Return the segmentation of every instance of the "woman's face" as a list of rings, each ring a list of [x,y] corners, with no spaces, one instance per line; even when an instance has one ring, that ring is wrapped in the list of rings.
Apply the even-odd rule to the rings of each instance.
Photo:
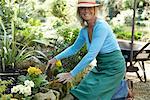
[[[79,15],[86,21],[87,21],[91,19],[95,16],[95,7],[80,7],[78,8],[79,12]]]

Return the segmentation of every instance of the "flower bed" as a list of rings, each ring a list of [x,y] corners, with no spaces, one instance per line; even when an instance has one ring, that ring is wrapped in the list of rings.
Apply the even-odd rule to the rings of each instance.
[[[36,67],[32,67],[30,66],[27,71],[27,73],[26,75],[22,75],[18,76],[16,80],[11,80],[13,79],[7,80],[0,80],[0,97],[2,100],[7,99],[5,100],[10,100],[11,98],[19,100],[42,100],[49,99],[58,100],[60,93],[57,91],[52,89],[54,88],[49,85],[51,85],[53,81],[51,82],[50,82],[46,79],[47,77],[47,75],[40,70],[40,69]],[[43,98],[44,99],[39,99],[39,98]]]

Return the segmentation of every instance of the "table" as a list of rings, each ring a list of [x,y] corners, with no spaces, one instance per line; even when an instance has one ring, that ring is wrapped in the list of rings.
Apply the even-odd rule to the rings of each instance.
[[[131,46],[131,42],[127,40],[118,40],[119,45],[121,49],[123,55],[125,59],[127,68],[127,72],[136,72],[138,77],[141,81],[146,82],[146,78],[145,67],[144,61],[150,60],[150,42],[146,43],[147,42],[137,42],[139,41],[134,42],[133,47],[133,61],[132,59],[133,64],[128,66],[127,63],[130,62],[130,58],[131,48],[130,50]],[[143,71],[144,76],[144,80],[142,80],[142,79],[138,72],[138,67],[135,67],[136,62],[137,64],[138,62]]]

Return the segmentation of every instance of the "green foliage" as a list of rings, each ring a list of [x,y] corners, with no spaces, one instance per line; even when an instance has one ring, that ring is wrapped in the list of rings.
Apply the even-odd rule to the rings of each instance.
[[[131,8],[129,9],[133,8],[133,0],[125,0],[124,3],[124,8],[126,9],[128,9]]]
[[[61,35],[61,37],[62,35],[64,39],[64,43],[67,43],[72,44],[75,40],[78,35],[79,31],[79,28],[76,28],[63,26],[57,30],[57,33]]]
[[[40,26],[41,24],[40,20],[36,19],[38,20],[31,18],[30,18],[28,22],[30,25],[35,26]]]
[[[48,84],[48,81],[46,80],[47,76],[45,74],[33,75],[35,76],[31,75],[27,74],[27,75],[24,76],[24,75],[19,76],[18,79],[18,84],[22,84],[26,81],[24,80],[30,80],[31,82],[31,79],[34,83],[35,84],[33,88],[33,94],[38,93],[41,88]]]
[[[107,7],[108,7],[108,15],[110,19],[111,19],[117,15],[119,12],[120,14],[121,8],[122,10],[122,5],[121,1],[115,2],[118,0],[109,0]]]
[[[48,53],[50,57],[52,57],[56,55],[64,49],[68,47],[69,45],[73,44],[73,43],[75,40],[79,32],[79,28],[67,27],[69,26],[64,25],[64,26],[57,28],[57,34],[63,38],[63,40],[60,40],[56,38],[54,40],[54,38],[49,40],[49,42],[52,44],[48,46],[52,46],[50,47],[53,48],[50,52],[49,50],[49,53]],[[42,44],[44,44],[43,42]]]
[[[6,90],[8,89],[8,85],[11,85],[13,81],[11,80],[1,80],[0,78],[0,100],[10,100],[10,97],[12,97],[12,94],[5,94]]]
[[[26,37],[23,41],[22,39],[22,42],[26,42],[26,44],[17,42],[16,37],[16,30],[14,26],[14,22],[12,19],[12,29],[11,27],[12,33],[12,40],[10,40],[9,36],[7,34],[6,30],[2,21],[1,19],[0,23],[3,28],[4,32],[4,34],[1,43],[2,41],[2,47],[0,48],[1,50],[0,55],[2,60],[3,68],[10,66],[14,67],[16,64],[21,63],[21,62],[30,58],[34,56],[34,57],[38,59],[35,55],[39,55],[37,54],[43,55],[40,57],[44,56],[42,57],[46,58],[46,55],[45,55],[40,51],[34,49],[34,47],[29,47],[31,43],[34,38],[30,37],[32,36],[28,34],[28,31],[27,34],[27,39]],[[2,70],[5,71],[5,69]],[[29,39],[30,38],[32,39]]]
[[[27,18],[27,15],[26,18],[25,18],[21,16],[25,16],[27,12],[23,11],[21,7],[25,7],[32,8],[28,3],[28,1],[24,1],[24,3],[28,5],[18,6],[23,3],[23,1],[19,1],[18,3],[12,1],[8,2],[5,2],[5,0],[4,1],[0,7],[1,8],[3,8],[0,10],[2,13],[1,12],[0,23],[0,45],[1,43],[0,50],[0,60],[3,67],[2,69],[4,72],[6,68],[4,68],[9,66],[14,68],[17,65],[25,60],[27,60],[33,58],[38,59],[38,57],[42,58],[47,59],[46,55],[40,51],[34,49],[38,46],[37,44],[32,40],[37,40],[42,38],[43,37],[42,33],[38,27],[40,27],[41,23],[42,22],[38,19],[32,18]],[[35,44],[37,45],[35,46],[34,46]],[[8,6],[5,5],[10,5]],[[30,16],[32,16],[31,14]],[[28,7],[29,6],[31,7]]]
[[[68,11],[67,7],[67,3],[66,0],[57,0],[53,2],[52,11],[51,12],[54,16],[59,18],[60,19],[64,21],[62,22],[68,23],[67,11]]]
[[[1,17],[0,15],[1,19],[2,21],[3,19],[3,22],[6,26],[7,27],[6,30],[11,28],[11,19],[12,19],[15,12],[14,12],[12,8],[11,10],[12,4],[11,6],[10,2],[7,2],[6,4],[5,0],[4,0],[1,2],[0,9],[1,15],[0,13]],[[2,29],[0,26],[0,36],[2,33]],[[10,31],[7,32],[10,33]],[[7,6],[6,7],[6,5],[7,5]]]
[[[59,67],[56,67],[51,70],[53,76],[56,77],[57,75],[58,74],[66,71],[65,70],[63,67],[63,66]]]
[[[57,31],[57,33],[61,35],[63,38],[63,42],[61,43],[58,41],[56,44],[56,46],[59,48],[55,51],[54,55],[58,54],[60,52],[64,49],[73,44],[77,37],[79,33],[79,28],[75,27],[70,27],[63,25],[65,26],[60,27]],[[76,65],[82,58],[87,52],[85,45],[77,54],[70,57],[62,60],[63,65],[67,72],[68,71],[69,71],[75,67]]]
[[[66,24],[61,20],[62,19],[56,18],[57,19],[53,21],[53,24],[52,24],[55,29],[56,29]]]
[[[1,80],[0,78],[0,95],[6,91],[8,85],[12,84],[12,80]]]
[[[114,33],[115,33],[117,38],[121,39],[130,40],[131,38],[131,32],[127,31],[125,28],[125,26],[117,26],[113,28]],[[134,34],[134,39],[137,40],[141,39],[142,37],[142,32],[139,32],[135,31]]]
[[[12,94],[4,94],[0,96],[0,100],[10,100],[12,96]]]

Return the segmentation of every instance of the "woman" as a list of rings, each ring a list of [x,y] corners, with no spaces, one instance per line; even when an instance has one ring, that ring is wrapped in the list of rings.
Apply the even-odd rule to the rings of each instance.
[[[97,7],[98,9],[99,5],[98,3],[97,5],[95,0],[78,0],[78,8],[77,13],[80,19],[81,25],[83,26],[79,33],[79,34],[76,40],[73,45],[69,47],[65,50],[56,56],[52,59],[48,61],[48,65],[52,64],[52,68],[55,65],[56,61],[73,55],[78,51],[80,50],[82,46],[86,43],[88,52],[82,59],[74,68],[74,69],[69,72],[65,73],[61,73],[57,75],[58,79],[58,81],[65,83],[72,79],[75,76],[87,66],[92,60],[96,58],[97,62],[97,66],[94,67],[84,78],[77,87],[74,88],[70,91],[72,95],[76,98],[80,100],[111,100],[112,97],[116,89],[119,85],[124,76],[125,72],[125,62],[114,34],[108,24],[103,20],[98,18],[97,15]]]

